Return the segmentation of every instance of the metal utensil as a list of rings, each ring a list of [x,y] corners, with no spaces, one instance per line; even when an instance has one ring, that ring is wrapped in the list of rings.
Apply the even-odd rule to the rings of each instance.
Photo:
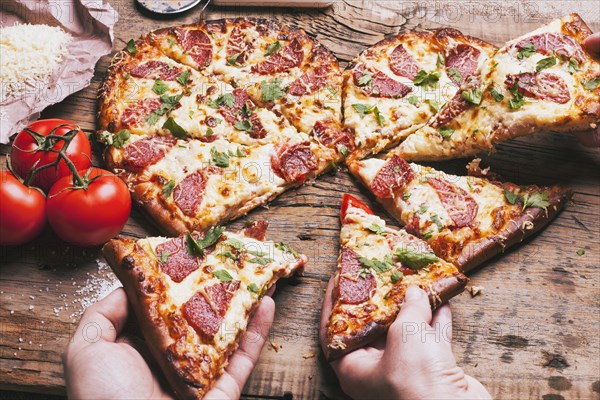
[[[139,6],[153,13],[165,15],[178,14],[187,11],[201,3],[204,3],[200,10],[200,14],[208,5],[211,0],[136,0]]]

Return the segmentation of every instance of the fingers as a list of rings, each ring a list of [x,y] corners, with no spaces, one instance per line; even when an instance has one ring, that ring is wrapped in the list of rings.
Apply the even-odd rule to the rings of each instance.
[[[452,338],[452,316],[450,307],[447,303],[441,307],[434,313],[431,325],[436,331],[440,332],[440,336],[443,343],[451,344]]]
[[[71,341],[70,347],[76,350],[99,341],[114,342],[124,326],[128,316],[128,306],[126,294],[123,288],[118,288],[106,297],[89,307],[82,316],[76,331]]]
[[[386,353],[389,349],[393,355],[394,353],[401,350],[402,342],[405,342],[408,336],[417,335],[423,330],[429,328],[432,318],[432,314],[428,296],[425,291],[416,286],[410,286],[406,292],[404,302],[400,311],[394,322],[390,327],[388,333],[386,347]]]
[[[273,323],[275,312],[275,304],[272,298],[268,297],[264,297],[261,301],[249,326],[246,333],[242,338],[239,348],[233,354],[226,370],[228,374],[235,382],[241,391],[260,356],[261,351],[268,337],[269,332]]]
[[[329,280],[325,295],[322,310],[320,329],[319,334],[321,346],[324,353],[327,354],[327,327],[328,323],[331,313],[333,300],[332,295],[334,287],[334,279],[333,277]]]
[[[584,40],[583,45],[586,50],[591,53],[596,55],[600,54],[600,33],[596,33],[589,36]]]

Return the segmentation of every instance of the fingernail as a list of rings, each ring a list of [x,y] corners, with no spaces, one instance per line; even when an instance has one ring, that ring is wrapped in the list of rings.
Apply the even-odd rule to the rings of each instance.
[[[405,299],[408,300],[416,300],[422,297],[424,294],[423,290],[418,287],[419,286],[413,285],[408,288],[405,295]]]

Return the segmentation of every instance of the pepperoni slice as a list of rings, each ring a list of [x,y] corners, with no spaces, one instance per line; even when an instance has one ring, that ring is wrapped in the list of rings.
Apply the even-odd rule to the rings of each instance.
[[[128,128],[136,125],[143,121],[154,111],[158,109],[161,105],[161,100],[157,98],[146,98],[128,106],[123,112],[121,119],[122,124],[124,128]]]
[[[172,137],[154,136],[145,137],[125,147],[124,152],[125,164],[132,169],[138,170],[143,169],[150,165],[155,164],[165,156],[166,152],[170,150],[176,143],[177,139]]]
[[[366,70],[364,64],[358,64],[354,69],[353,74],[354,84],[362,89],[365,93],[374,97],[395,98],[402,98],[412,91],[410,87],[393,79],[380,71],[372,68],[367,71],[371,74],[371,79],[370,83],[363,85],[359,85],[359,80],[364,74]]]
[[[302,46],[299,41],[295,38],[279,52],[268,57],[263,61],[253,66],[252,71],[262,75],[283,72],[295,67],[299,66],[304,57],[304,52]]]
[[[556,53],[557,55],[576,59],[579,63],[583,62],[585,58],[585,54],[579,43],[575,39],[570,36],[560,33],[548,32],[531,36],[520,41],[513,46],[518,50],[520,50],[524,47],[533,43],[534,46],[537,52],[546,55]]]
[[[260,241],[264,241],[265,239],[267,229],[269,224],[268,221],[262,220],[254,222],[249,226],[244,229],[244,235],[247,237],[253,238]]]
[[[413,214],[409,222],[404,226],[404,230],[409,233],[415,236],[420,236],[420,216],[417,214]]]
[[[208,179],[211,174],[222,174],[222,169],[214,167],[206,167],[187,176],[173,189],[173,198],[175,203],[185,215],[194,216],[198,214],[199,208],[202,202],[204,193]]]
[[[390,55],[389,60],[389,64],[390,68],[396,75],[405,77],[413,80],[417,74],[421,69],[417,62],[407,51],[401,43],[394,49]]]
[[[368,300],[372,297],[376,284],[375,279],[372,274],[367,274],[363,277],[360,276],[360,272],[363,267],[360,262],[357,254],[350,248],[344,246],[341,248],[340,265],[340,276],[338,286],[340,299],[343,303],[354,304],[359,304]]]
[[[290,183],[303,183],[308,173],[317,169],[318,164],[317,160],[310,147],[309,141],[293,144],[285,144],[279,147],[275,154],[271,158],[272,167],[275,173]]]
[[[328,146],[344,145],[350,151],[354,150],[355,146],[354,141],[354,136],[350,131],[345,129],[343,130],[338,127],[334,126],[326,121],[317,121],[314,125],[311,134],[321,143]]]
[[[130,74],[135,77],[140,78],[156,79],[160,78],[164,81],[174,81],[182,73],[182,69],[175,66],[169,66],[166,62],[152,60],[135,66],[134,68],[130,70]]]
[[[240,26],[235,26],[231,33],[227,44],[226,53],[228,60],[232,57],[238,55],[235,59],[235,64],[243,64],[247,61],[248,57],[254,49],[251,44],[245,41],[246,37],[245,33]]]
[[[212,338],[219,330],[234,293],[238,290],[241,281],[222,282],[205,288],[205,293],[199,292],[197,293],[183,305],[183,315],[190,325],[195,329],[197,333],[205,337]]]
[[[414,177],[414,173],[409,163],[397,155],[393,155],[376,174],[370,185],[371,191],[379,198],[388,198],[392,197],[395,190],[404,188]]]
[[[289,94],[295,96],[301,96],[312,93],[324,87],[328,79],[328,74],[330,69],[330,65],[320,65],[312,70],[308,71],[302,75],[291,84],[287,92]]]
[[[459,187],[444,180],[436,178],[429,178],[427,183],[436,190],[437,194],[445,209],[454,223],[456,227],[461,228],[469,225],[475,217],[478,211],[478,204],[466,191]]]
[[[435,128],[438,128],[446,125],[472,106],[472,104],[461,96],[460,90],[450,101],[450,102],[441,109],[438,114],[435,115],[430,125]]]
[[[541,100],[549,100],[556,103],[564,104],[570,101],[570,93],[567,85],[561,77],[551,73],[524,73],[513,75],[508,75],[504,83],[511,89],[516,85],[520,91],[527,96]]]
[[[233,91],[232,93],[234,97],[234,102],[232,106],[228,106],[224,104],[221,104],[218,111],[224,118],[228,123],[234,124],[242,118],[242,110],[246,104],[250,110],[254,110],[255,106],[250,99],[246,91],[238,88]]]
[[[473,74],[477,68],[479,59],[481,52],[480,50],[472,46],[465,44],[459,44],[459,45],[450,50],[445,59],[446,70],[447,74],[450,69],[457,69],[459,72],[461,77],[460,81],[454,74],[448,74],[450,79],[457,85],[459,85],[465,82],[467,78]]]
[[[191,256],[186,249],[186,240],[185,236],[175,238],[171,239],[157,246],[155,251],[160,261],[161,260],[166,260],[165,262],[159,261],[159,265],[162,271],[168,275],[172,280],[178,283],[185,279],[189,274],[198,269],[203,258],[198,256]]]
[[[208,67],[212,61],[212,44],[210,39],[206,33],[200,30],[177,28],[175,30],[175,34],[180,44],[188,55],[190,55],[200,68]]]
[[[252,114],[249,119],[252,125],[252,131],[248,132],[248,133],[252,138],[257,139],[261,139],[267,136],[267,132],[257,114]]]

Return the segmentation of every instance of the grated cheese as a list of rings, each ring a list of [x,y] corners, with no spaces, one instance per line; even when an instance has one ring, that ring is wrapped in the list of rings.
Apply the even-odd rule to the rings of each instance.
[[[73,37],[58,27],[43,25],[20,24],[9,27],[0,28],[0,103],[4,102],[14,94],[25,90],[27,86],[39,87],[47,84],[49,79],[61,62],[66,49],[66,45]]]

